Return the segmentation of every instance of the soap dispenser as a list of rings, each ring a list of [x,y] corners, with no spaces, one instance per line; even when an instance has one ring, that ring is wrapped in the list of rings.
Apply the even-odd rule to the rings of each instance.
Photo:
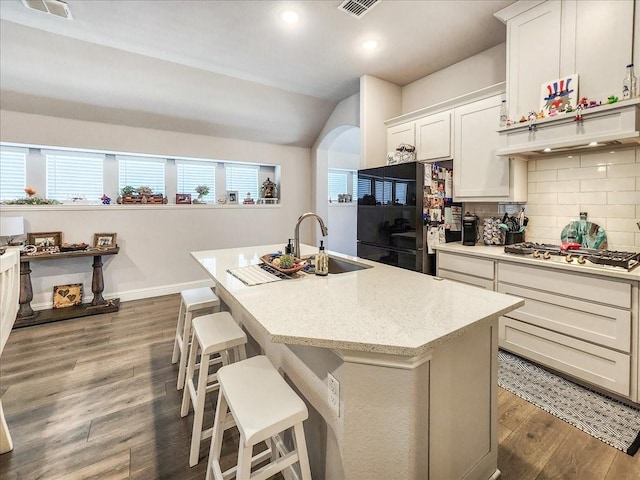
[[[328,275],[328,256],[325,250],[322,239],[321,241],[318,254],[316,256],[316,266],[315,271],[316,275],[324,276]]]

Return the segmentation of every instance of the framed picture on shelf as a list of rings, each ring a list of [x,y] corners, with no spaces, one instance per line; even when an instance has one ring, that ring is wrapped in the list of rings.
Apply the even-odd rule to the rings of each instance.
[[[57,247],[61,247],[62,232],[37,232],[33,233],[28,233],[27,238],[27,245],[34,245],[38,251],[46,251],[53,250]]]
[[[115,248],[117,245],[116,241],[117,241],[117,233],[94,233],[94,239],[93,246],[100,248]]]
[[[55,286],[53,290],[53,307],[54,309],[74,306],[82,304],[83,286],[80,282],[77,284]]]
[[[233,204],[237,205],[238,203],[238,191],[227,191],[227,204]]]
[[[176,204],[191,204],[191,194],[176,194]]]

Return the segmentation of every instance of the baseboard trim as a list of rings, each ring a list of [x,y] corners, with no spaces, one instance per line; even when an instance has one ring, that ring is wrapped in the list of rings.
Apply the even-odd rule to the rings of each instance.
[[[199,280],[201,281],[187,282],[176,284],[132,290],[102,294],[106,300],[114,298],[119,298],[121,302],[125,302],[174,294],[180,293],[182,290],[194,288],[208,287],[212,287],[216,284],[211,280]],[[51,309],[53,306],[53,302],[44,302],[30,305],[35,311]]]

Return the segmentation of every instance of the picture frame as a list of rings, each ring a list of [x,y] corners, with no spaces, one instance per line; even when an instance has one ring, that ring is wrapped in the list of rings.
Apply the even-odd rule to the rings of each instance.
[[[227,191],[227,204],[233,204],[237,205],[238,203],[238,191]]]
[[[78,284],[63,285],[55,286],[53,290],[53,309],[65,308],[80,305],[82,304],[83,290],[83,283],[76,283]]]
[[[50,251],[55,250],[55,247],[60,247],[62,242],[62,232],[32,232],[27,234],[27,245],[34,245],[38,251]]]
[[[117,233],[94,233],[94,239],[93,246],[99,248],[113,248],[117,247]]]
[[[579,74],[573,74],[560,78],[541,83],[540,98],[540,109],[546,115],[553,115],[565,111],[568,106],[574,107],[578,104],[579,96],[578,90],[579,82]]]
[[[192,203],[191,198],[191,194],[176,194],[176,204],[190,204]]]

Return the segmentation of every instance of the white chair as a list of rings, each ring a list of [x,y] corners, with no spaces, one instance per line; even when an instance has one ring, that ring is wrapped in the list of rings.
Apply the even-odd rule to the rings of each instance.
[[[193,315],[207,309],[211,309],[215,312],[219,310],[220,302],[218,298],[210,288],[206,287],[192,289],[181,291],[181,302],[178,315],[174,348],[172,358],[173,365],[179,360],[179,367],[177,385],[177,389],[180,390],[184,387],[186,366],[189,348],[189,340],[191,337],[191,328]]]
[[[18,248],[9,248],[0,258],[0,357],[4,348],[14,324],[19,307],[20,273],[20,254]],[[8,428],[0,399],[0,454],[8,452],[13,449],[13,443]]]
[[[234,476],[238,480],[264,480],[299,462],[302,480],[311,480],[311,476],[303,425],[303,421],[308,418],[308,412],[305,404],[289,386],[265,356],[258,356],[220,368],[217,374],[220,388],[215,416],[212,441],[209,455],[206,479],[223,480]],[[238,461],[237,466],[222,473],[220,465],[220,457],[224,431],[231,426],[226,420],[228,408],[240,432]],[[281,452],[275,437],[289,429],[293,429],[294,448],[287,452]],[[267,450],[253,456],[253,447],[261,442],[267,442]],[[267,460],[271,462],[252,473],[251,467]]]
[[[194,414],[189,462],[192,467],[199,462],[200,442],[212,436],[213,427],[203,430],[203,420],[206,394],[218,389],[217,373],[209,374],[209,367],[215,363],[226,365],[230,362],[246,359],[245,345],[247,341],[246,335],[233,319],[229,312],[221,312],[202,316],[192,319],[193,331],[181,411],[181,416],[185,417],[189,412],[189,404],[193,402]],[[194,374],[196,369],[200,370],[198,374],[197,387],[194,383]],[[200,350],[200,364],[197,363],[197,355]]]

